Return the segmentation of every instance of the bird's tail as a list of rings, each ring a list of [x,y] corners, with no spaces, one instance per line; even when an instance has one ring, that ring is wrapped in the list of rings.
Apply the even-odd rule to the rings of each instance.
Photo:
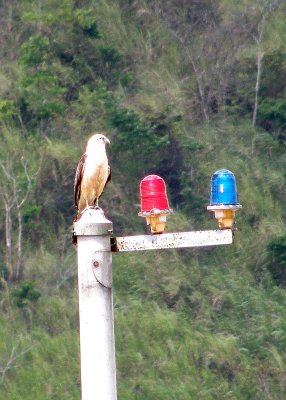
[[[73,226],[72,237],[72,241],[73,245],[75,245],[76,247],[77,243],[77,236],[75,235],[74,228],[74,223],[78,221],[79,217],[78,214],[77,214],[74,219],[73,222]]]
[[[77,246],[77,237],[73,231],[72,236],[72,244],[76,246]]]

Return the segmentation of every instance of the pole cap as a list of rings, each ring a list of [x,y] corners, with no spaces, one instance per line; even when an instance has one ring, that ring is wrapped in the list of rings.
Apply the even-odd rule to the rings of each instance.
[[[73,232],[75,236],[95,236],[110,235],[113,230],[113,223],[106,218],[102,209],[98,207],[99,208],[87,208],[83,213],[80,219],[74,223]]]

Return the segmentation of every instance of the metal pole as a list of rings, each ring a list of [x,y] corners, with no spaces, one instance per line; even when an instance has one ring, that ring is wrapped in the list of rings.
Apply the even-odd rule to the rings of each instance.
[[[112,231],[112,222],[106,219],[101,209],[87,209],[79,220],[74,225],[74,232],[77,237],[78,271],[79,314],[80,326],[81,381],[81,400],[117,400],[114,330],[112,290],[112,259],[110,241],[110,235]]]

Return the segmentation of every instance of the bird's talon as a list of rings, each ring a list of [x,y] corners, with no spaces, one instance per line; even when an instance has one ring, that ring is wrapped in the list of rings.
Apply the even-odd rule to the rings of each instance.
[[[85,207],[85,209],[80,213],[83,214],[86,210],[90,209],[94,209],[96,207],[92,206],[89,206]]]

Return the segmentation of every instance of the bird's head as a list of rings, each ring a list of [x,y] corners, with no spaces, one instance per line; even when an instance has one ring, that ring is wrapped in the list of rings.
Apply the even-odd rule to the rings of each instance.
[[[89,152],[89,150],[105,147],[106,144],[110,144],[110,142],[108,138],[104,135],[101,133],[96,133],[88,140],[87,145],[86,152]]]

